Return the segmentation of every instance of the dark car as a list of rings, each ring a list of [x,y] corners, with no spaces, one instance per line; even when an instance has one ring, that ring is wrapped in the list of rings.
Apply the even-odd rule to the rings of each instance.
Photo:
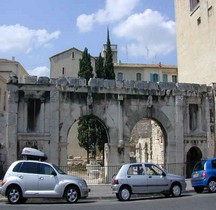
[[[191,180],[192,187],[194,187],[195,192],[200,193],[202,193],[205,188],[211,193],[216,192],[216,158],[210,158],[212,159],[203,160],[199,161],[195,166],[192,173]]]

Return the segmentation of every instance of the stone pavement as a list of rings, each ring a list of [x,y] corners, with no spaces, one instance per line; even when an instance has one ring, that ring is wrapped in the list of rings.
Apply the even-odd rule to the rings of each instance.
[[[90,194],[89,192],[89,197],[87,199],[93,200],[112,199],[116,199],[116,198],[115,194],[112,194],[111,185],[109,184],[100,184],[96,185],[92,184],[93,185],[88,185],[91,190]],[[188,192],[192,192],[193,190],[192,186],[191,185],[190,179],[186,179],[187,186],[186,189],[186,193]],[[7,202],[7,198],[0,195],[0,202]]]

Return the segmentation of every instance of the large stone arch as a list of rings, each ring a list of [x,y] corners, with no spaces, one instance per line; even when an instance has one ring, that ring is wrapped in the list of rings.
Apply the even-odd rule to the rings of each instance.
[[[74,124],[74,123],[78,121],[81,116],[82,115],[77,116],[69,115],[67,117],[61,125],[60,130],[60,148],[61,146],[60,153],[60,157],[61,165],[67,165],[67,153],[68,135],[71,128]],[[104,127],[106,131],[107,135],[108,142],[110,141],[109,134],[107,128],[107,127],[103,121],[103,120],[98,117],[99,116],[94,115],[97,119]]]
[[[171,139],[173,134],[172,129],[172,124],[171,122],[165,113],[160,110],[160,109],[152,107],[153,108],[147,108],[143,107],[143,108],[137,111],[133,112],[129,115],[127,119],[124,123],[125,123],[127,129],[124,130],[124,137],[126,145],[129,145],[130,138],[132,130],[136,124],[136,123],[145,118],[147,118],[155,121],[160,127],[163,133],[164,137],[164,159],[166,163],[167,161],[167,152],[168,148],[167,147],[169,139],[170,137]]]

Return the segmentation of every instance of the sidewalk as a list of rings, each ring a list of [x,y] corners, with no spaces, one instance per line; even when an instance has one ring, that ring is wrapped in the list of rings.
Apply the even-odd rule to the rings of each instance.
[[[95,185],[91,184],[93,185],[88,185],[91,190],[90,194],[89,192],[89,197],[87,199],[95,200],[97,199],[101,200],[102,199],[116,199],[116,198],[115,194],[112,194],[111,185],[109,184],[101,184]],[[186,179],[187,186],[186,189],[186,193],[188,192],[192,192],[193,190],[192,186],[191,185],[190,179]],[[7,198],[0,195],[0,202],[7,202]]]

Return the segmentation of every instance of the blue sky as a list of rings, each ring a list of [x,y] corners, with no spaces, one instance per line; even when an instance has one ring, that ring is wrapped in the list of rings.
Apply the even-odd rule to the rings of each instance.
[[[0,58],[10,59],[14,56],[31,75],[44,76],[49,76],[50,63],[49,58],[58,53],[73,47],[83,51],[86,46],[89,52],[92,56],[98,56],[106,42],[107,28],[109,28],[111,44],[118,44],[118,60],[124,63],[146,63],[148,64],[157,63],[177,65],[176,50],[175,19],[174,0],[1,0],[0,5],[1,9],[0,18]]]

